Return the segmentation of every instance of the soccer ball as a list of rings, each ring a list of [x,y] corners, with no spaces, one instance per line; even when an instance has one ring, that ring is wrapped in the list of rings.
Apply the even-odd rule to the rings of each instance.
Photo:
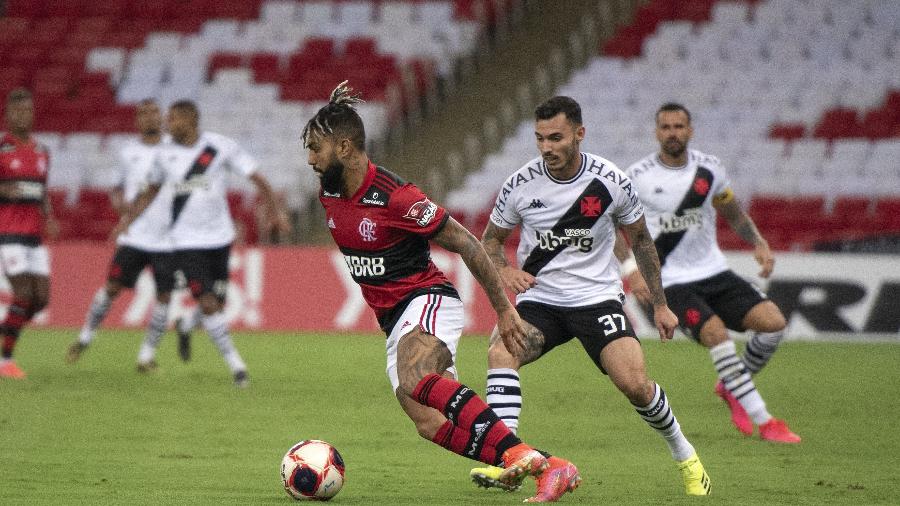
[[[297,443],[290,448],[282,459],[281,470],[282,483],[287,494],[297,500],[318,500],[323,501],[331,499],[340,491],[343,485],[345,469],[343,460],[338,451],[327,442],[319,440],[305,440]]]

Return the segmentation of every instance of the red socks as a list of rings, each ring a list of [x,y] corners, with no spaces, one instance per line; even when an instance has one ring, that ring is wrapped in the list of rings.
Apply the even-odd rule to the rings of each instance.
[[[442,412],[448,419],[432,440],[443,447],[463,456],[496,466],[502,462],[501,456],[505,451],[521,442],[502,422],[493,411],[474,391],[452,379],[445,378],[437,374],[430,374],[422,379],[416,387],[412,396],[418,402]]]

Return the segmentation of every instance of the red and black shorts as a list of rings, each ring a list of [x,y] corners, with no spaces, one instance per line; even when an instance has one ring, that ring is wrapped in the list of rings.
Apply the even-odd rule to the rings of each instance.
[[[174,253],[176,266],[184,275],[187,287],[195,298],[207,293],[213,293],[220,301],[224,301],[227,289],[229,277],[229,261],[231,244],[222,247],[211,249],[194,249],[178,250]]]
[[[174,289],[175,281],[175,267],[173,254],[165,252],[151,252],[127,246],[120,246],[116,250],[108,271],[108,280],[117,282],[129,289],[134,288],[137,278],[145,267],[150,266],[153,273],[157,293],[165,293],[170,292]]]
[[[520,302],[516,307],[522,319],[539,329],[545,338],[541,356],[547,353],[555,347],[577,338],[587,353],[601,371],[606,374],[600,360],[601,351],[610,342],[623,337],[637,338],[633,327],[619,302],[612,300],[593,305],[570,308],[528,301]]]
[[[718,316],[728,329],[740,332],[744,331],[743,319],[754,306],[767,299],[764,293],[729,269],[710,278],[688,283],[672,285],[664,289],[669,308],[678,316],[681,329],[694,339],[699,341],[700,329],[712,316]]]

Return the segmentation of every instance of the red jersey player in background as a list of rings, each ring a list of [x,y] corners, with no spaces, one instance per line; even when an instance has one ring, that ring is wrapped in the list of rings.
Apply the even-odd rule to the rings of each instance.
[[[8,132],[0,132],[0,265],[12,288],[12,301],[0,328],[2,339],[2,355],[0,359],[0,377],[22,379],[26,376],[11,357],[22,328],[34,315],[45,307],[49,300],[49,258],[47,250],[42,244],[42,235],[46,229],[48,235],[55,236],[57,228],[52,218],[46,190],[48,163],[48,151],[31,137],[34,115],[34,108],[31,93],[24,89],[15,89],[9,93],[6,101],[5,116]]]
[[[353,105],[361,101],[344,82],[333,91],[329,102],[306,124],[302,136],[309,163],[321,179],[320,200],[325,209],[327,225],[364,297],[386,334],[387,372],[396,397],[421,436],[453,452],[484,463],[506,467],[498,479],[504,484],[517,485],[529,475],[536,477],[538,492],[529,502],[549,502],[574,489],[581,481],[576,471],[562,480],[557,463],[567,468],[572,464],[562,459],[552,459],[522,442],[474,391],[456,381],[455,354],[463,326],[463,305],[456,290],[430,259],[429,240],[461,256],[486,293],[498,317],[499,335],[510,349],[521,349],[525,338],[523,322],[505,295],[500,277],[479,240],[415,187],[386,169],[374,165],[366,155],[364,125]]]

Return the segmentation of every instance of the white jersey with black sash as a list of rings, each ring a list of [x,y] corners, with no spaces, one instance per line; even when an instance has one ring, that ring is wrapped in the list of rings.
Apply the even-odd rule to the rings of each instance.
[[[501,188],[490,218],[496,226],[509,229],[521,225],[521,236],[517,251],[517,261],[520,268],[536,277],[537,285],[517,297],[517,302],[530,301],[566,307],[588,306],[609,300],[622,300],[623,296],[618,264],[613,255],[616,223],[631,224],[643,215],[642,203],[628,177],[610,161],[590,153],[580,153],[581,163],[578,173],[569,180],[559,180],[550,175],[541,157],[534,159],[510,176]]]
[[[174,194],[170,208],[171,238],[174,250],[197,249],[213,249],[229,245],[235,239],[235,231],[227,201],[228,171],[248,178],[257,171],[258,163],[232,139],[215,133],[203,132],[193,146],[186,146],[173,142],[157,147],[154,166],[149,175],[149,181],[154,184],[171,185]]]
[[[644,204],[648,228],[653,236],[660,260],[663,287],[705,279],[729,269],[725,258],[718,246],[716,232],[716,211],[713,205],[713,198],[729,194],[730,183],[721,162],[715,157],[690,148],[686,164],[681,167],[670,167],[661,162],[657,153],[651,154],[630,166],[626,172],[636,187]]]

